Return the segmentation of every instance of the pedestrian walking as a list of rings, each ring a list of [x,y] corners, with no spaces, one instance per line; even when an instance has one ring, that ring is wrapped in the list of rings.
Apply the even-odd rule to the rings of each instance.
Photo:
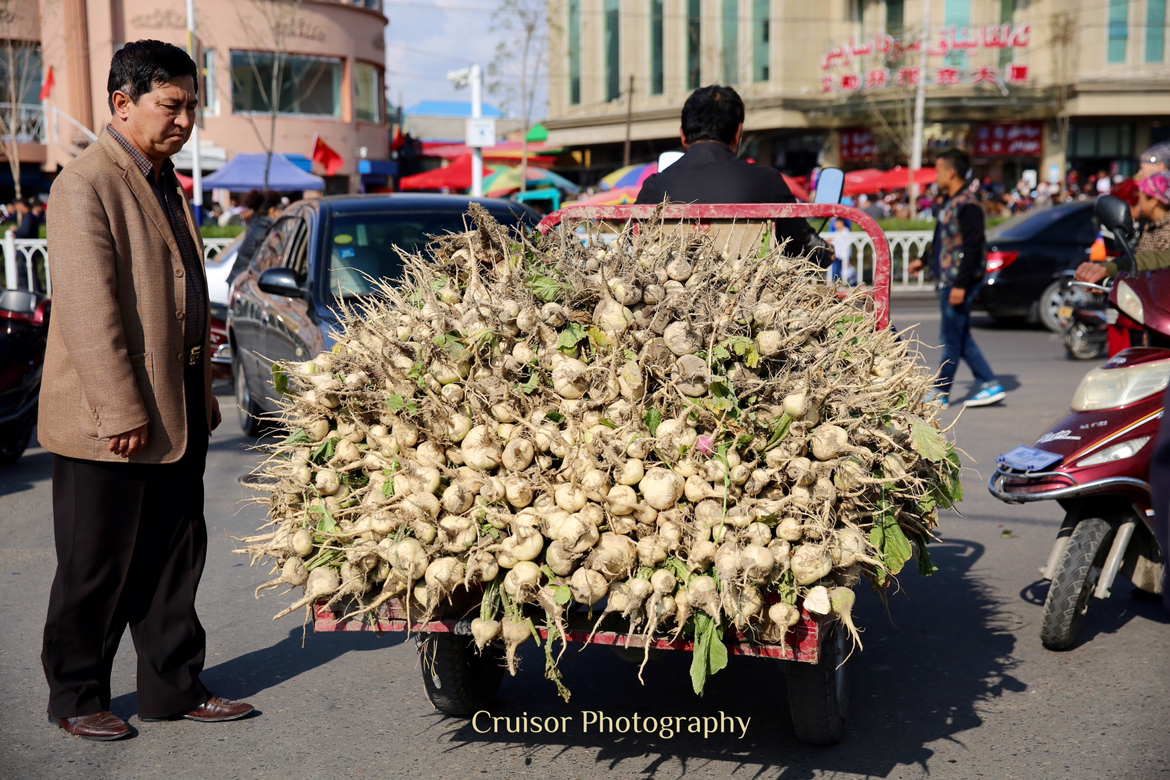
[[[205,654],[205,634],[194,607],[206,553],[203,480],[209,433],[221,422],[218,405],[210,390],[208,295],[199,234],[170,159],[189,139],[197,105],[197,69],[182,48],[148,40],[129,43],[114,54],[107,82],[112,121],[99,138],[63,170],[53,184],[47,239],[53,262],[54,298],[40,403],[39,440],[53,455],[53,508],[57,565],[44,632],[42,661],[49,688],[48,719],[70,734],[94,740],[120,739],[133,733],[127,723],[109,711],[111,666],[122,635],[128,626],[137,652],[138,715],[142,720],[186,718],[204,722],[236,719],[251,713],[253,706],[212,696],[200,680]]]
[[[965,360],[979,382],[977,392],[965,402],[964,406],[983,406],[997,403],[1005,397],[1005,391],[973,338],[970,326],[971,308],[985,269],[986,238],[984,213],[978,197],[967,184],[970,170],[970,157],[961,150],[951,149],[939,154],[935,166],[939,189],[946,199],[941,207],[932,242],[931,268],[939,286],[941,317],[940,337],[943,343],[940,375],[936,385],[936,398],[946,409],[959,362]],[[912,275],[923,268],[922,260],[916,258],[907,268]]]
[[[856,274],[851,265],[852,242],[850,239],[851,233],[844,219],[837,217],[834,221],[834,226],[828,238],[834,252],[834,258],[829,271],[829,278],[830,284],[840,280],[850,287],[856,283]]]

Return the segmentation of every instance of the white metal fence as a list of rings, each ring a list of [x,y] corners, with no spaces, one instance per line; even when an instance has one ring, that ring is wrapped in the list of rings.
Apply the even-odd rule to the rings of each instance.
[[[25,281],[25,289],[35,289],[26,280],[35,280],[39,288],[51,294],[51,286],[46,239],[15,239],[10,232],[3,241],[4,267],[4,287],[11,288],[18,287],[17,280]],[[891,231],[886,234],[892,257],[892,287],[895,291],[928,290],[931,285],[923,280],[922,274],[910,275],[906,267],[911,260],[922,257],[932,235],[931,231]],[[867,233],[853,232],[846,235],[852,246],[851,261],[857,270],[859,281],[872,283],[875,261],[872,241]],[[235,239],[232,238],[204,238],[205,259],[210,260]],[[822,236],[837,242],[839,234],[826,234]]]
[[[50,271],[46,239],[16,239],[10,231],[3,239],[4,278],[0,288],[19,288],[40,291],[52,295],[52,280]],[[235,239],[231,238],[208,238],[203,241],[205,261],[214,257]]]

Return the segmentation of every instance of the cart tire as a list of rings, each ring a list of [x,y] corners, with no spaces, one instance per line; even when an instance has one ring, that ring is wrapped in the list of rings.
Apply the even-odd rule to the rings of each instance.
[[[482,710],[492,701],[503,679],[504,669],[503,650],[494,644],[487,644],[481,652],[477,651],[471,637],[445,633],[428,634],[421,642],[419,650],[424,688],[428,699],[436,709],[446,714],[461,717],[469,717]]]
[[[1044,646],[1051,650],[1065,650],[1073,645],[1082,626],[1114,534],[1114,527],[1102,518],[1084,518],[1074,527],[1066,547],[1055,568],[1044,607],[1041,628],[1041,639]]]
[[[5,428],[0,428],[0,467],[6,467],[15,463],[21,456],[30,444],[37,417],[37,409],[35,405],[25,416]]]
[[[821,646],[821,655],[818,664],[787,662],[787,685],[789,706],[795,732],[800,741],[814,745],[834,745],[842,740],[848,717],[849,680],[846,660],[848,653],[846,633],[837,620],[822,627],[826,634]]]

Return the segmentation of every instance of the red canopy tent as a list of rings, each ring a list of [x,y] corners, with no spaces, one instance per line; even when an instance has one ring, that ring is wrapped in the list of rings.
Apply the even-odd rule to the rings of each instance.
[[[411,190],[438,190],[442,189],[463,190],[469,189],[472,185],[472,154],[464,154],[454,159],[448,166],[405,177],[400,180],[400,189],[404,191]],[[489,172],[485,167],[485,175]]]
[[[910,169],[899,166],[894,169],[886,172],[881,176],[872,181],[868,182],[869,186],[874,186],[881,190],[889,190],[908,189],[910,185]],[[913,179],[920,187],[936,182],[936,170],[932,168],[920,168],[914,172]]]
[[[868,194],[877,192],[879,188],[871,186],[871,182],[885,175],[885,172],[875,168],[870,168],[847,172],[845,178],[844,195],[851,195]]]

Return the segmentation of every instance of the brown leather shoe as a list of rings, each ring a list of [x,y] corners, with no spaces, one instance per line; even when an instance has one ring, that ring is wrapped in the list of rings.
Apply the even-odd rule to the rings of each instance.
[[[65,718],[57,718],[49,717],[49,721],[74,736],[97,741],[110,741],[119,739],[129,736],[132,732],[127,723],[117,716],[108,711],[103,711],[98,713],[84,716]]]
[[[232,701],[213,695],[208,701],[185,714],[181,717],[191,720],[201,722],[218,722],[236,720],[244,717],[253,712],[254,708],[250,703]]]

